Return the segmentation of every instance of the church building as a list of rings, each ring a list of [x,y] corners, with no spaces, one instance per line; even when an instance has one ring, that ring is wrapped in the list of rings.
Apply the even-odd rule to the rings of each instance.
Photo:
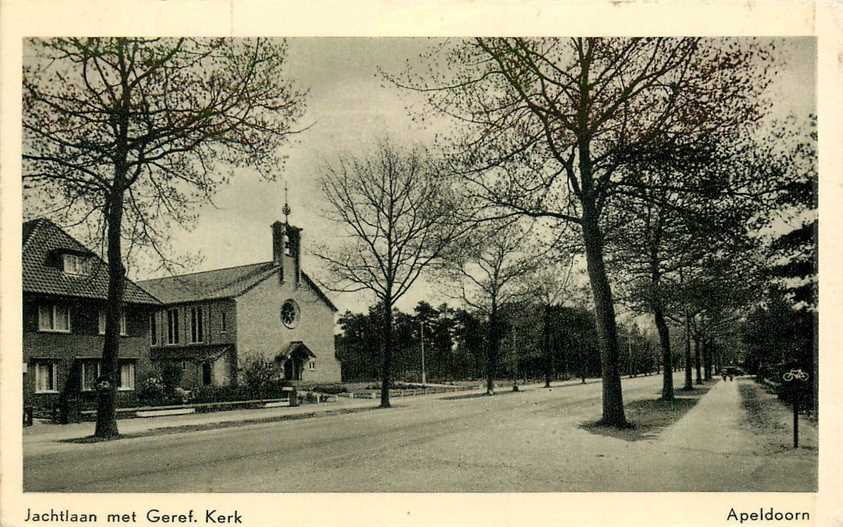
[[[237,372],[249,359],[259,357],[272,362],[283,379],[297,383],[332,383],[341,381],[340,363],[335,355],[334,331],[336,307],[301,267],[301,250],[302,230],[288,223],[289,207],[284,204],[285,222],[277,221],[271,225],[273,260],[260,263],[143,281],[139,285],[162,302],[163,306],[150,320],[151,349],[150,356],[153,364],[168,361],[178,364],[183,369],[182,386],[189,389],[204,386],[223,386],[237,383]]]

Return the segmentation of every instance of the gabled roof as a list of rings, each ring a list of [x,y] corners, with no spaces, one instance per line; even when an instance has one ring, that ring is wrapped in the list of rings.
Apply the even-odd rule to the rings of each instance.
[[[306,273],[302,272],[302,277],[308,284],[312,289],[316,295],[320,297],[335,313],[338,309],[329,298],[321,289]]]
[[[285,360],[295,355],[316,358],[316,356],[310,349],[310,348],[301,341],[294,341],[289,343],[286,349],[276,356],[276,360]]]
[[[280,267],[274,262],[246,265],[148,280],[140,281],[139,284],[166,304],[185,303],[213,299],[231,298],[239,296],[273,274]]]
[[[276,275],[280,267],[275,261],[259,263],[155,279],[140,281],[139,285],[161,300],[164,304],[175,304],[238,297],[269,277]],[[335,306],[309,276],[302,272],[302,278],[314,292],[318,296],[333,310],[338,310]]]
[[[108,289],[108,268],[106,263],[86,247],[49,220],[42,218],[23,223],[22,254],[22,288],[24,293],[54,295],[106,300]],[[63,253],[82,254],[91,259],[90,273],[83,275],[68,275],[57,265],[50,265],[50,260]],[[123,300],[128,303],[159,305],[159,301],[130,280],[127,280]]]

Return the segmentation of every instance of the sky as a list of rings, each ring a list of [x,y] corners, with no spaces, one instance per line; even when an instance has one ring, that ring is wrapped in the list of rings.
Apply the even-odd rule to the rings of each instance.
[[[364,154],[377,139],[389,136],[395,143],[430,143],[439,123],[422,130],[412,122],[405,107],[421,102],[418,96],[386,84],[378,74],[378,67],[392,73],[400,71],[408,60],[412,62],[431,42],[425,39],[379,38],[289,38],[287,75],[300,87],[309,89],[308,110],[301,124],[310,127],[286,147],[288,161],[276,182],[264,182],[248,170],[239,172],[215,197],[215,205],[200,208],[198,224],[192,232],[173,231],[173,247],[185,255],[202,255],[202,261],[192,270],[200,271],[272,260],[270,224],[281,218],[285,181],[289,187],[290,221],[303,229],[303,269],[315,278],[327,278],[312,254],[316,242],[336,240],[337,228],[323,217],[325,204],[320,198],[318,182],[321,167],[343,153]],[[814,111],[815,48],[813,38],[791,39],[778,48],[785,63],[771,90],[778,115],[792,112],[803,115]],[[397,305],[407,312],[419,299],[426,299],[435,305],[448,299],[439,288],[421,281]],[[364,311],[374,298],[364,294],[337,294],[328,292],[341,311]],[[133,278],[141,279],[155,276],[136,274]]]
[[[303,269],[315,278],[326,278],[312,254],[316,242],[330,241],[336,232],[336,227],[322,216],[326,206],[320,198],[319,181],[320,169],[344,153],[360,154],[370,150],[376,139],[388,136],[399,143],[430,143],[434,132],[413,127],[405,108],[413,95],[386,86],[378,74],[378,65],[388,71],[398,71],[430,43],[423,39],[346,38],[288,39],[288,74],[300,87],[308,88],[308,111],[301,124],[310,127],[287,147],[288,161],[276,182],[263,182],[253,173],[239,173],[215,198],[216,207],[207,206],[200,209],[197,227],[191,232],[176,232],[173,245],[190,254],[202,253],[203,259],[196,271],[267,261],[272,259],[270,224],[281,218],[285,181],[288,187],[288,199],[292,212],[289,222],[302,228]],[[373,297],[363,294],[337,294],[328,292],[341,311],[363,311],[373,302]],[[418,300],[429,295],[420,290],[398,306],[409,310]]]

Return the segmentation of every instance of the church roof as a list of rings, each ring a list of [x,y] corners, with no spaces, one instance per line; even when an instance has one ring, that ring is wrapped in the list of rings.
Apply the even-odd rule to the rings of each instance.
[[[276,274],[281,267],[276,261],[259,263],[142,281],[139,284],[166,304],[172,304],[238,297],[251,289],[267,278]],[[333,310],[338,310],[335,306],[309,276],[302,272],[302,278],[317,295]]]
[[[213,299],[229,298],[238,296],[247,291],[272,274],[279,267],[273,262],[246,265],[148,280],[139,281],[139,284],[166,304],[182,303]]]
[[[40,217],[22,224],[22,289],[24,293],[52,295],[106,300],[108,296],[108,265],[94,253],[51,221]],[[90,259],[90,272],[83,275],[72,275],[65,272],[56,259],[62,254],[76,254]],[[159,301],[130,280],[126,280],[123,300],[127,303],[158,305]]]

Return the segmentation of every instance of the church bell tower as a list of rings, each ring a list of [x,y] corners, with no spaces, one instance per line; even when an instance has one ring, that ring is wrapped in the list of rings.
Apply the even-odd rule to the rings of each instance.
[[[301,283],[301,260],[300,256],[301,238],[301,229],[290,224],[289,217],[292,212],[288,202],[288,190],[285,182],[285,197],[282,209],[283,221],[276,221],[272,224],[273,250],[273,261],[280,265],[280,279],[282,283],[288,280],[292,280],[293,285],[296,289]]]

